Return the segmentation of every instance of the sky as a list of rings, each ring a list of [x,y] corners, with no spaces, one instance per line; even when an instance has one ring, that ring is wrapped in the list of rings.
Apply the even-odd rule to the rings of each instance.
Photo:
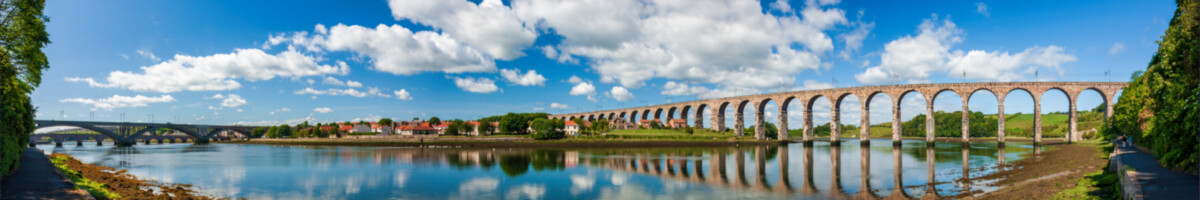
[[[427,118],[472,119],[511,112],[543,112],[558,114],[641,106],[710,98],[788,91],[891,84],[1030,81],[1128,81],[1132,72],[1145,69],[1176,7],[1171,1],[930,1],[912,2],[833,0],[793,1],[695,0],[465,1],[461,0],[319,1],[49,1],[46,6],[51,44],[44,49],[51,67],[43,73],[43,82],[32,95],[38,119],[260,125],[288,123]],[[1028,93],[1015,92],[1006,97],[1006,113],[1032,113],[1033,100]],[[996,113],[996,95],[985,93],[970,96],[969,108],[989,114]],[[1042,98],[1043,113],[1068,110],[1067,97],[1060,92],[1049,92]],[[890,103],[883,97],[870,103],[872,123],[890,121]],[[955,93],[941,93],[935,104],[936,110],[961,111],[961,102]],[[851,99],[842,104],[842,123],[859,121],[859,100]],[[905,98],[901,112],[905,120],[923,111],[922,98]],[[1078,110],[1087,110],[1104,102],[1099,93],[1085,92],[1078,100]],[[829,122],[829,104],[817,104],[813,109],[815,123]],[[801,106],[790,106],[790,121],[800,121]]]

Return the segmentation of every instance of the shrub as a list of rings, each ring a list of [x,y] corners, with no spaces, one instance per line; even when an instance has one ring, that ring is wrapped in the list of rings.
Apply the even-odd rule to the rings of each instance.
[[[530,136],[534,139],[538,140],[561,139],[566,135],[560,130],[564,127],[564,123],[560,121],[543,118],[540,118],[533,121],[532,126],[535,132]]]

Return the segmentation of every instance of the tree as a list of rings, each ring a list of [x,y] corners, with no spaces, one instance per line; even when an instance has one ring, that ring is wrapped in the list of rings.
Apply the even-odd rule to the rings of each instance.
[[[283,124],[282,126],[281,124],[277,130],[279,135],[282,136],[288,136],[294,138],[298,138],[298,135],[295,135],[290,126],[286,124]]]
[[[254,128],[251,132],[251,138],[256,138],[261,137],[265,135],[267,131],[265,128],[261,127],[257,128]]]
[[[272,126],[270,127],[269,127],[266,133],[266,134],[268,138],[280,138],[280,134],[278,134],[278,126]]]
[[[573,123],[577,124],[578,128],[580,134],[584,134],[587,130],[588,127],[587,126],[585,122],[586,121],[581,118],[577,118],[570,121],[575,122]]]
[[[532,121],[532,126],[535,132],[535,133],[531,135],[533,139],[539,140],[560,139],[565,136],[561,129],[563,128],[563,122],[557,120],[553,120],[545,118],[540,118]]]
[[[49,64],[42,49],[46,44],[50,43],[48,34],[45,30],[44,22],[50,21],[43,13],[44,5],[44,0],[0,0],[0,36],[0,111],[0,143],[0,152],[0,176],[12,174],[19,165],[20,155],[24,153],[30,137],[35,129],[34,117],[37,109],[32,105],[29,95],[34,89],[40,85],[42,70],[49,68]]]
[[[1146,70],[1137,72],[1131,75],[1132,80],[1115,104],[1111,128],[1106,130],[1105,138],[1113,138],[1119,135],[1128,136],[1137,144],[1151,150],[1153,154],[1159,156],[1159,164],[1168,168],[1195,173],[1200,162],[1197,158],[1198,130],[1200,130],[1200,108],[1200,3],[1193,1],[1177,1],[1177,8],[1167,30],[1161,38],[1157,52],[1153,55]]]
[[[491,121],[483,120],[479,120],[478,123],[479,121],[478,129],[481,135],[488,135],[492,134],[495,127],[492,123]]]
[[[656,129],[661,129],[662,127],[662,125],[656,121],[651,121],[649,125],[651,127],[649,128]]]
[[[438,117],[434,116],[435,117],[431,117],[428,121],[431,125],[439,125],[441,124],[441,120]]]
[[[393,120],[389,118],[381,118],[377,123],[381,126],[391,126],[393,124]]]
[[[603,133],[608,131],[609,127],[609,122],[606,120],[600,120],[592,124],[591,129],[593,130],[592,134],[597,133]]]
[[[445,131],[446,136],[447,135],[459,135],[463,132],[465,131],[467,124],[462,120],[457,119],[449,122],[452,123],[448,125]]]

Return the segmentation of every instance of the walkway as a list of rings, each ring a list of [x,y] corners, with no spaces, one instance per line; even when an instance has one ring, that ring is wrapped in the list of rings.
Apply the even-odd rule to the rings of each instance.
[[[1133,168],[1138,172],[1134,178],[1141,186],[1146,199],[1196,199],[1200,198],[1200,178],[1195,175],[1174,171],[1163,167],[1158,164],[1158,159],[1151,154],[1140,149],[1132,147],[1118,147],[1115,151],[1123,163]]]
[[[20,162],[20,168],[11,176],[4,178],[0,183],[3,187],[0,192],[0,199],[94,199],[82,190],[75,190],[67,179],[56,172],[53,165],[44,153],[34,148],[29,148],[21,155]]]

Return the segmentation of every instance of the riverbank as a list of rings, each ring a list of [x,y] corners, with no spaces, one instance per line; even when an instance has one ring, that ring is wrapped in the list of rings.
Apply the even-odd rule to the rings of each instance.
[[[166,183],[141,179],[129,174],[123,169],[118,170],[109,167],[85,164],[68,155],[55,153],[49,156],[50,159],[58,169],[62,171],[64,175],[86,190],[98,199],[219,199],[202,195],[191,185],[184,184]]]
[[[1052,148],[1052,150],[1029,153],[1024,159],[1011,163],[999,165],[996,173],[986,176],[974,178],[970,181],[995,181],[992,185],[1000,188],[996,191],[978,194],[979,199],[1045,199],[1095,197],[1111,196],[1111,194],[1101,192],[1087,193],[1083,196],[1061,196],[1060,193],[1074,189],[1081,184],[1081,180],[1089,180],[1096,178],[1098,174],[1108,162],[1108,155],[1100,150],[1107,144],[1096,141],[1085,141],[1071,144],[1058,142],[1054,143],[1047,143],[1043,146]]]

